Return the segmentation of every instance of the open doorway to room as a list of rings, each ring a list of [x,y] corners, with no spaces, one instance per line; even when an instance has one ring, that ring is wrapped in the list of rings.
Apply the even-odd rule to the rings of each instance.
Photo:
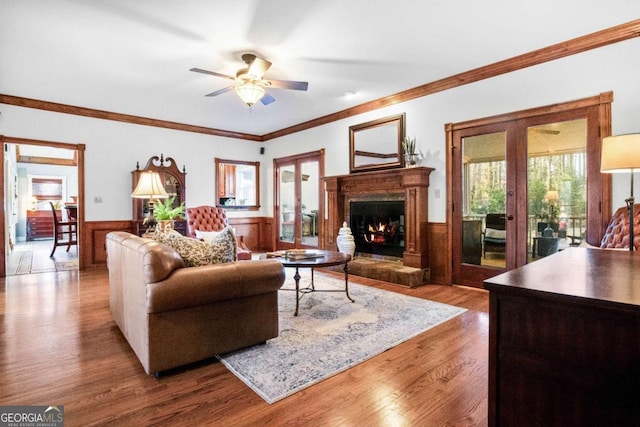
[[[277,230],[276,249],[308,248],[318,248],[321,231],[323,213],[322,182],[324,175],[324,149],[320,151],[282,158],[274,159],[274,165],[276,180],[275,190],[276,200],[276,224]]]
[[[3,137],[4,146],[3,173],[5,203],[3,212],[4,250],[3,276],[62,271],[77,271],[80,267],[79,247],[80,225],[83,213],[81,196],[83,187],[79,165],[79,150],[77,145]],[[56,222],[64,233],[55,238]],[[72,244],[62,244],[68,241]]]

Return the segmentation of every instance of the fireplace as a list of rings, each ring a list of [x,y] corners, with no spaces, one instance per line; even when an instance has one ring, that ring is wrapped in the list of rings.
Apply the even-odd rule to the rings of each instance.
[[[326,224],[322,239],[322,247],[329,249],[337,248],[335,239],[342,224],[346,220],[352,229],[355,241],[357,234],[359,225],[352,222],[352,202],[402,202],[402,214],[394,212],[391,220],[398,229],[402,229],[402,235],[398,234],[397,240],[393,237],[394,253],[401,257],[404,267],[429,268],[428,249],[428,196],[429,176],[434,168],[422,167],[400,168],[329,177],[324,177],[326,196]],[[389,245],[378,244],[374,250],[387,249]],[[371,232],[367,238],[371,241]],[[374,232],[374,242],[376,237]],[[378,241],[382,238],[378,236]]]
[[[405,207],[404,201],[351,201],[350,206],[350,225],[356,245],[356,253],[389,256],[402,258],[405,247]]]

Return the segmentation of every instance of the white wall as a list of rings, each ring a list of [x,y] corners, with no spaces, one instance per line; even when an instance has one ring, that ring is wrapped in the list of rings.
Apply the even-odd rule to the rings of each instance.
[[[417,148],[425,154],[423,165],[436,168],[430,177],[429,208],[429,219],[433,222],[444,222],[446,218],[446,145],[444,123],[458,122],[589,97],[603,92],[614,91],[614,100],[612,108],[613,122],[613,134],[640,132],[640,85],[636,83],[640,72],[640,40],[635,39],[592,51],[485,80],[350,118],[267,142],[267,152],[271,157],[313,150],[326,146],[326,172],[327,176],[349,173],[349,149],[348,126],[406,111],[406,134],[417,139]],[[613,209],[624,205],[624,200],[629,194],[629,174],[614,175]],[[434,197],[437,189],[440,194],[439,198]]]
[[[215,203],[214,157],[252,161],[263,160],[265,156],[259,154],[261,143],[239,140],[96,119],[4,105],[0,105],[0,134],[10,136],[86,145],[85,158],[85,217],[87,221],[131,219],[131,171],[135,169],[137,161],[142,169],[150,157],[162,154],[175,160],[179,168],[186,166],[187,206],[211,205]],[[262,215],[262,212],[243,212],[242,216]],[[102,197],[102,203],[95,203],[95,197]],[[229,216],[238,215],[229,210]]]
[[[406,111],[407,135],[416,137],[418,149],[427,155],[422,164],[436,169],[431,176],[429,216],[431,222],[444,222],[446,218],[445,123],[462,121],[593,96],[603,92],[613,91],[613,134],[640,131],[640,85],[636,83],[640,72],[640,39],[634,39],[599,49],[442,92],[266,142],[264,155],[259,155],[260,143],[81,117],[4,105],[0,105],[0,134],[17,137],[86,144],[86,219],[90,221],[131,219],[131,172],[138,160],[142,168],[150,156],[162,154],[176,159],[180,168],[185,164],[187,172],[187,205],[213,204],[215,199],[213,157],[254,161],[261,161],[261,210],[254,212],[230,212],[230,216],[271,216],[273,193],[272,185],[273,158],[326,148],[326,176],[347,174],[349,170],[348,126]],[[628,174],[614,177],[613,208],[623,206],[629,190]],[[95,196],[102,196],[103,204],[94,203]],[[439,190],[440,198],[434,197]]]

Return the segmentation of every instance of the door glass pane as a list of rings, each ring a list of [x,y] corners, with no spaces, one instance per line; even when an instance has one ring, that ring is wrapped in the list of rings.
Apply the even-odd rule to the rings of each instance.
[[[294,165],[287,165],[279,168],[280,212],[281,212],[279,236],[280,241],[293,243],[295,239],[295,170]]]
[[[586,151],[587,131],[585,119],[575,120],[529,127],[527,131],[528,171],[527,185],[528,215],[529,262],[562,250],[571,245],[578,245],[586,232]]]
[[[318,231],[319,199],[319,161],[310,161],[301,163],[302,180],[301,185],[301,240],[303,245],[317,247],[318,245]]]
[[[463,196],[462,259],[463,263],[503,269],[506,267],[506,222],[505,218],[506,206],[506,132],[494,133],[462,138],[462,190]]]

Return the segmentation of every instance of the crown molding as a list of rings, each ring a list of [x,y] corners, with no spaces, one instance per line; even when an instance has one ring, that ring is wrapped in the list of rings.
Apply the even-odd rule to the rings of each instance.
[[[133,124],[165,128],[182,131],[198,133],[240,139],[258,141],[262,141],[261,136],[187,124],[143,117],[71,105],[15,96],[4,94],[0,94],[0,103],[5,104],[23,107],[50,111],[81,116],[123,122]]]
[[[471,83],[566,57],[640,36],[640,19],[639,19],[566,41],[454,75],[403,91],[396,94],[374,100],[343,110],[262,135],[249,134],[130,115],[8,95],[0,93],[0,103],[95,118],[204,134],[262,142],[277,138],[347,118]]]

